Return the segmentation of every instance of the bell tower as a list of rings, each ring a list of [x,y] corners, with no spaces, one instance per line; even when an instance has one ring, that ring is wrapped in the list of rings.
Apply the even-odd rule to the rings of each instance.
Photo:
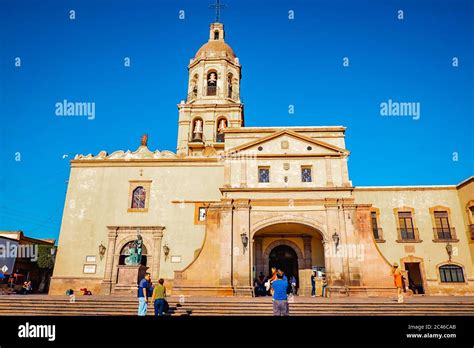
[[[228,127],[244,127],[243,108],[240,97],[241,65],[233,50],[225,41],[224,24],[216,22],[210,25],[208,42],[199,49],[188,65],[188,92],[186,101],[182,101],[178,106],[179,114],[179,126],[178,133],[177,154],[183,156],[199,156],[205,153],[218,153],[224,150],[225,139],[222,130]]]

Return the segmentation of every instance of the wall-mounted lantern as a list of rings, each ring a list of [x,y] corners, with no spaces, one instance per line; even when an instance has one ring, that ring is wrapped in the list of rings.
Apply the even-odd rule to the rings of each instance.
[[[450,263],[452,259],[453,249],[452,245],[448,242],[446,245],[446,249],[449,259]]]
[[[170,252],[170,249],[168,245],[166,243],[163,247],[163,251],[165,256],[165,260],[167,259]]]
[[[99,246],[99,254],[101,261],[105,255],[106,249],[106,248],[102,243],[101,241],[101,244]]]
[[[332,238],[335,244],[336,250],[336,252],[339,245],[340,239],[340,237],[336,230],[332,236]]]
[[[241,239],[243,247],[243,251],[245,254],[245,251],[248,245],[248,241],[249,239],[247,233],[245,231],[240,235],[241,237]]]

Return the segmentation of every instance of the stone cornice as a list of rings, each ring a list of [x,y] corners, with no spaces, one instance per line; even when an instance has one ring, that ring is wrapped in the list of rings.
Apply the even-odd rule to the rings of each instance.
[[[226,113],[234,111],[235,112],[241,112],[243,109],[243,103],[224,103],[220,104],[214,103],[183,103],[181,104],[177,104],[179,111],[193,111],[202,113],[207,111],[208,112],[214,112],[215,110],[219,110],[216,112],[221,112]]]
[[[222,192],[284,192],[307,191],[312,191],[316,192],[321,191],[352,191],[354,187],[287,187],[271,187],[239,188],[221,187],[219,190]]]
[[[277,131],[285,129],[297,132],[345,132],[346,127],[340,126],[329,126],[327,127],[248,127],[232,128],[228,128],[223,131],[226,133],[273,133]]]
[[[419,191],[442,190],[456,190],[456,186],[454,185],[448,185],[444,186],[389,186],[359,187],[354,187],[354,191],[356,192],[361,191]]]
[[[157,231],[161,231],[165,229],[165,228],[166,227],[157,225],[155,226],[123,226],[115,225],[117,226],[111,225],[107,225],[107,229],[115,231],[119,231],[130,230],[135,231],[138,229],[142,232]]]
[[[266,142],[281,136],[289,136],[296,139],[312,144],[319,146],[332,151],[340,155],[344,155],[348,156],[350,152],[347,150],[326,142],[312,138],[294,131],[290,129],[282,129],[277,131],[275,130],[270,134],[268,135],[243,144],[230,149],[225,152],[230,153],[235,153]],[[223,131],[226,132],[226,130]]]
[[[71,167],[121,167],[151,167],[164,166],[168,167],[179,166],[205,166],[212,167],[210,166],[220,167],[224,165],[223,161],[216,157],[199,157],[195,158],[191,157],[182,157],[184,158],[168,159],[148,159],[126,160],[108,160],[104,161],[92,160],[71,160]]]

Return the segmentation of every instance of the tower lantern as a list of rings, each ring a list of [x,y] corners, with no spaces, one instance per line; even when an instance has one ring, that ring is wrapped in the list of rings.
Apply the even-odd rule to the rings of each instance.
[[[241,65],[233,50],[225,41],[225,34],[224,25],[216,21],[210,25],[208,41],[200,47],[188,66],[188,92],[186,102],[178,104],[179,114],[179,123],[177,153],[183,156],[198,156],[203,154],[203,150],[207,147],[213,147],[217,153],[224,150],[225,139],[224,130],[228,127],[243,127],[243,105],[240,98]]]

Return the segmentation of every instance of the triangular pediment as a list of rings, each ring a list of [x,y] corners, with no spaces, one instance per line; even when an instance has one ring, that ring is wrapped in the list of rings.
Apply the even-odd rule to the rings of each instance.
[[[347,150],[320,140],[311,138],[293,131],[286,129],[284,129],[261,138],[235,147],[227,151],[229,154],[240,152],[250,152],[255,153],[258,155],[306,155],[325,155],[329,156],[338,155],[348,155],[349,151]]]

